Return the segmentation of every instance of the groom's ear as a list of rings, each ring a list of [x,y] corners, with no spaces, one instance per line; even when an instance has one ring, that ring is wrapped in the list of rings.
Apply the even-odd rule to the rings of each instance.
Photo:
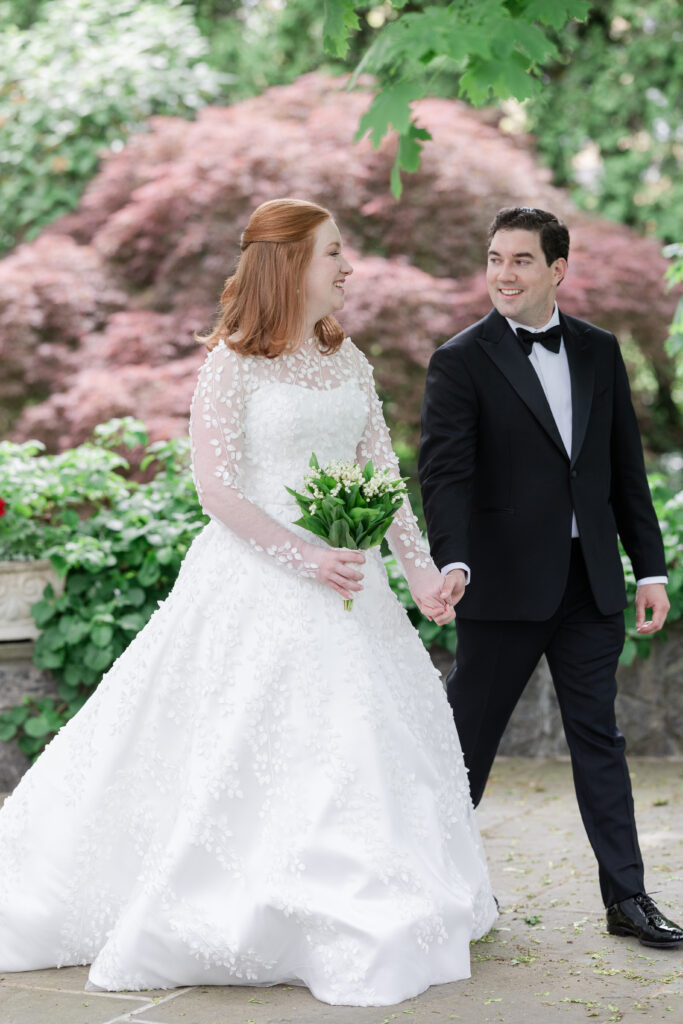
[[[553,263],[551,267],[556,287],[560,286],[566,275],[568,268],[568,264],[566,259],[559,257]]]

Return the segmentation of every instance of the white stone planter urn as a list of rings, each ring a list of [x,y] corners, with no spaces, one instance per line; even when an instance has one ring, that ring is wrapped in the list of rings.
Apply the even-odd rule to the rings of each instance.
[[[36,639],[40,632],[30,614],[30,606],[41,599],[45,586],[51,583],[57,594],[61,593],[64,587],[64,581],[58,577],[49,560],[41,559],[32,561],[0,561],[0,641],[10,641]]]

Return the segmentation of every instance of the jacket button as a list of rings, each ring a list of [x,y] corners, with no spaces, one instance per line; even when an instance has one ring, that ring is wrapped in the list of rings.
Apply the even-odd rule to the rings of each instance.
[[[570,474],[572,478],[576,478],[578,475],[578,473],[576,469],[572,469]]]

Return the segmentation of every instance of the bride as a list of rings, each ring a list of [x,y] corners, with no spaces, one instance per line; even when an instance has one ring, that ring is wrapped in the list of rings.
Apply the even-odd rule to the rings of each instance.
[[[115,991],[194,985],[306,984],[316,998],[332,1004],[383,1005],[398,1003],[433,985],[469,977],[469,943],[491,928],[497,915],[453,721],[438,675],[390,586],[377,547],[367,553],[333,548],[292,524],[300,513],[284,486],[299,487],[313,450],[323,465],[339,459],[398,471],[369,364],[332,317],[342,306],[349,267],[330,212],[312,203],[283,198],[258,206],[244,232],[238,269],[226,284],[218,326],[209,338],[191,410],[193,470],[200,501],[212,520],[192,544],[171,593],[101,682],[95,694],[51,743],[0,811],[0,971],[20,971],[90,963],[88,989]],[[441,599],[441,577],[424,549],[407,499],[387,534],[418,606],[439,625],[451,620],[454,610]]]

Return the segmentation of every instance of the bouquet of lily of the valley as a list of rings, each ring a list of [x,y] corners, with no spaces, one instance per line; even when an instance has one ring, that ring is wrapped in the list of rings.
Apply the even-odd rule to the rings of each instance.
[[[371,460],[362,468],[357,464],[338,461],[321,468],[314,452],[309,463],[311,470],[303,480],[303,494],[288,487],[286,489],[296,500],[303,515],[294,523],[322,538],[333,548],[364,549],[380,544],[402,503],[406,486],[403,478],[392,478],[387,470],[375,470]],[[353,599],[344,599],[345,610],[351,610]]]

